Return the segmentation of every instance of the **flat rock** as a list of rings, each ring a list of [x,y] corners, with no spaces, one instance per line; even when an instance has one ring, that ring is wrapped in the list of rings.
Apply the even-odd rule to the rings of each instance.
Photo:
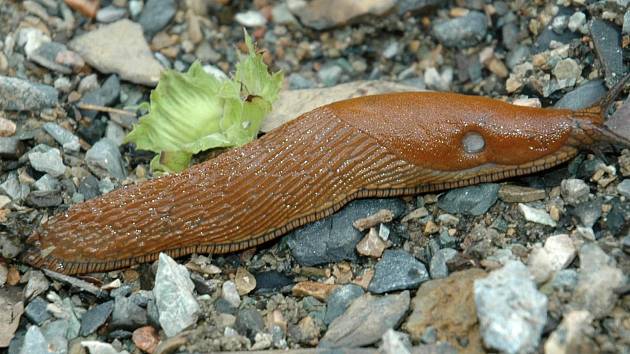
[[[335,319],[330,325],[326,333],[319,343],[319,348],[329,348],[356,347],[369,345],[378,341],[387,330],[397,327],[408,309],[410,301],[409,291],[405,291],[396,295],[390,295],[382,297],[376,297],[369,294],[365,294],[354,301],[343,315]]]
[[[452,214],[458,213],[472,215],[482,215],[492,207],[498,198],[498,192],[500,188],[500,184],[490,183],[483,184],[450,190],[439,198],[438,205],[440,208]]]
[[[369,15],[376,16],[380,16],[391,10],[396,4],[396,0],[364,0],[360,1],[350,0],[314,0],[310,1],[300,0],[288,0],[287,5],[289,9],[305,26],[320,30],[328,29],[336,27]]]
[[[623,60],[623,50],[621,46],[621,29],[608,21],[598,19],[594,19],[591,24],[591,36],[593,40],[597,54],[604,68],[606,76],[605,79],[608,86],[611,87],[623,77],[625,70]]]
[[[599,102],[602,97],[607,93],[607,89],[604,83],[604,80],[592,80],[581,85],[577,88],[566,94],[559,100],[554,105],[555,108],[564,108],[576,110],[589,107]]]
[[[367,289],[373,293],[382,293],[399,290],[415,288],[423,282],[429,279],[429,274],[424,265],[410,254],[403,250],[386,250],[381,260],[376,264],[374,276]]]
[[[405,203],[399,199],[364,199],[351,202],[338,212],[330,216],[300,228],[292,232],[286,237],[287,243],[298,263],[309,266],[344,260],[357,260],[355,248],[362,237],[362,233],[355,229],[352,224],[355,220],[366,217],[382,209],[388,209],[394,212],[395,217],[401,216],[405,209]]]
[[[482,269],[475,268],[451,274],[448,278],[428,281],[421,285],[411,303],[412,312],[403,326],[414,341],[419,341],[430,327],[437,331],[437,340],[445,341],[462,350],[462,346],[458,339],[465,338],[469,340],[466,350],[471,353],[482,352],[482,346],[473,294],[473,285],[475,280],[487,275]]]
[[[159,313],[159,321],[167,336],[171,337],[177,334],[196,323],[200,312],[200,308],[193,294],[194,285],[185,266],[177,264],[175,261],[164,253],[160,253],[158,267],[153,291]]]
[[[318,107],[338,101],[361,96],[378,94],[390,92],[395,92],[418,91],[417,87],[386,81],[357,81],[326,88],[318,88],[281,91],[277,100],[273,105],[272,111],[265,119],[261,127],[261,131],[268,132],[297,117]]]
[[[58,103],[58,92],[54,87],[12,77],[0,76],[0,110],[17,111],[35,111],[56,106]]]
[[[510,261],[501,268],[492,272],[485,279],[479,279],[474,282],[474,297],[483,340],[487,347],[506,353],[514,353],[533,352],[538,346],[544,325],[547,321],[547,297],[539,292],[526,267],[518,261]]]
[[[72,40],[68,46],[81,55],[86,62],[102,73],[116,73],[124,80],[149,86],[155,86],[159,79],[162,68],[158,61],[154,58],[144,37],[141,26],[127,19],[123,19],[114,23],[106,25]]]
[[[113,310],[114,305],[114,301],[109,301],[98,305],[90,309],[85,313],[83,315],[81,319],[80,335],[85,337],[95,332],[99,327],[105,323],[111,314]]]

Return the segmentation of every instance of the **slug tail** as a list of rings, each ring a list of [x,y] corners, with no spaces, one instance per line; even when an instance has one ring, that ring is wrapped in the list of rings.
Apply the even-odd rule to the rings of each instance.
[[[606,143],[626,147],[630,147],[630,136],[619,134],[616,129],[606,125],[608,112],[615,101],[623,92],[625,87],[630,81],[630,74],[627,74],[616,84],[610,90],[597,104],[575,112],[575,116],[578,130],[582,133],[577,135],[586,135],[588,141],[583,141],[585,139],[577,139],[588,143]],[[625,124],[630,125],[630,116],[623,118]]]

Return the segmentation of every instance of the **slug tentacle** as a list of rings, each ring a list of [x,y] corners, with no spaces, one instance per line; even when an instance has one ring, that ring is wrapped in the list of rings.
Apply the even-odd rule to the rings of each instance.
[[[32,245],[23,257],[28,263],[69,274],[111,270],[157,259],[161,251],[175,257],[193,253],[227,253],[259,245],[298,227],[331,214],[353,199],[406,195],[451,188],[492,181],[535,172],[563,163],[576,155],[582,138],[597,139],[597,124],[579,126],[584,135],[577,135],[575,111],[519,107],[486,98],[443,93],[397,93],[346,100],[318,108],[240,148],[234,149],[180,173],[121,188],[103,196],[74,206],[44,223],[28,241]]]

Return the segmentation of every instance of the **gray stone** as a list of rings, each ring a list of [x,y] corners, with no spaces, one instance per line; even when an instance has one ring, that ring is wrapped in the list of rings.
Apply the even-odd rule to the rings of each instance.
[[[87,349],[90,354],[126,354],[129,352],[125,351],[119,352],[112,344],[101,342],[94,340],[86,340],[80,342],[81,346]]]
[[[408,310],[410,302],[410,298],[409,291],[404,291],[399,294],[380,297],[376,297],[369,294],[365,294],[354,301],[343,315],[335,319],[330,325],[326,333],[319,343],[319,348],[335,348],[348,347],[352,348],[369,345],[378,341],[387,330],[397,327],[400,322]]]
[[[68,351],[68,338],[72,339],[76,337],[71,327],[70,329],[70,320],[60,319],[55,321],[46,323],[41,329],[44,336],[47,342],[48,352],[51,354],[66,354]]]
[[[21,201],[25,199],[28,195],[30,191],[29,187],[20,183],[16,171],[8,174],[7,178],[0,186],[0,192],[8,196],[15,201]]]
[[[602,214],[601,205],[602,207],[602,203],[599,199],[594,201],[592,201],[581,203],[571,210],[570,213],[577,218],[580,224],[581,225],[588,228],[592,228],[595,224]]]
[[[22,156],[25,151],[25,147],[21,140],[14,136],[12,137],[0,137],[0,158],[5,159],[17,159]]]
[[[624,179],[622,182],[617,185],[617,192],[621,195],[627,198],[630,198],[630,179]]]
[[[382,259],[376,264],[374,276],[368,287],[369,291],[375,293],[383,293],[398,290],[416,288],[423,282],[429,279],[429,275],[424,265],[414,257],[408,253],[402,250],[386,250],[383,255]]]
[[[60,189],[60,185],[58,180],[50,175],[49,174],[45,174],[33,184],[36,190],[44,192],[47,192],[56,191]]]
[[[113,142],[118,146],[122,145],[126,136],[126,133],[120,125],[110,120],[107,124],[105,135],[105,137],[109,139]]]
[[[520,202],[518,205],[519,210],[525,219],[525,220],[547,226],[554,227],[557,225],[556,221],[552,219],[550,215],[543,209],[534,208]]]
[[[82,58],[76,53],[71,51],[63,44],[55,42],[46,42],[43,43],[29,55],[29,59],[48,69],[67,75],[72,74],[74,67],[80,68],[84,66],[85,64]]]
[[[500,188],[500,184],[489,183],[450,190],[439,199],[438,204],[440,208],[452,214],[458,213],[472,215],[481,215],[488,211],[494,204],[498,198],[498,192]]]
[[[115,186],[113,182],[107,177],[104,178],[98,182],[98,189],[100,193],[101,194],[105,194],[110,192],[114,190]]]
[[[31,326],[27,331],[25,336],[23,345],[20,351],[20,354],[51,354],[48,350],[48,343],[46,339],[42,333],[39,327],[35,326]]]
[[[104,23],[110,23],[122,19],[127,13],[126,9],[113,6],[109,6],[102,8],[97,12],[96,17],[97,21]]]
[[[567,27],[569,22],[569,18],[564,15],[560,15],[562,16],[556,16],[552,21],[551,26],[553,30],[557,33],[561,34]]]
[[[615,289],[625,284],[627,280],[621,269],[617,268],[614,259],[605,254],[596,243],[587,243],[582,246],[579,251],[580,267],[578,275],[578,283],[573,296],[570,306],[575,309],[586,310],[592,314],[595,319],[605,318],[613,308],[619,296],[615,291]]]
[[[93,173],[102,178],[111,176],[120,180],[124,179],[126,175],[126,171],[123,165],[123,160],[117,145],[107,138],[103,138],[95,144],[86,152],[85,159],[88,166]]]
[[[420,13],[425,12],[435,7],[436,7],[442,3],[440,0],[398,0],[397,3],[398,14],[403,15],[408,12],[415,13]]]
[[[56,142],[63,146],[64,151],[73,152],[79,152],[80,148],[79,138],[71,132],[62,127],[55,123],[48,122],[43,125],[42,128],[55,139]]]
[[[239,333],[253,340],[257,334],[263,331],[265,327],[263,317],[257,309],[249,308],[241,310],[237,313],[235,327]]]
[[[335,85],[338,83],[342,73],[343,73],[343,69],[339,65],[333,64],[329,64],[331,65],[326,65],[319,70],[317,74],[319,79],[326,87]]]
[[[111,24],[103,26],[96,30],[87,33],[76,38],[69,43],[69,47],[81,55],[85,61],[102,73],[117,73],[121,79],[144,85],[155,86],[159,79],[162,68],[159,63],[154,57],[143,35],[141,26],[129,20],[124,19]]]
[[[33,323],[39,326],[52,317],[50,313],[47,310],[48,302],[40,297],[36,297],[25,307],[25,314],[28,319]]]
[[[431,258],[429,267],[431,278],[434,279],[446,278],[448,275],[448,271],[447,262],[453,258],[457,254],[457,250],[446,248],[437,251]]]
[[[605,79],[608,86],[611,87],[616,83],[624,76],[625,70],[623,59],[623,50],[621,46],[621,34],[619,28],[607,21],[594,18],[591,24],[591,34],[598,57],[603,66],[606,75]]]
[[[196,323],[200,312],[200,308],[193,294],[194,285],[185,266],[177,264],[175,261],[164,253],[160,253],[157,273],[155,280],[154,292],[159,315],[160,324],[167,336],[171,337],[177,334]]]
[[[411,354],[412,350],[412,344],[408,334],[390,329],[382,336],[382,342],[381,349],[384,354]]]
[[[354,300],[364,294],[363,290],[360,286],[353,284],[348,284],[339,287],[330,294],[326,300],[327,304],[326,311],[324,318],[324,323],[329,324],[338,317],[342,315]]]
[[[518,44],[513,47],[508,53],[506,57],[506,64],[508,68],[513,69],[519,64],[523,63],[528,59],[530,54],[530,50],[527,46]]]
[[[622,32],[625,34],[630,34],[630,9],[626,11],[624,15],[623,22]]]
[[[30,192],[27,198],[27,203],[31,206],[43,208],[57,206],[61,205],[63,201],[60,189],[53,191],[34,191]]]
[[[433,26],[432,33],[440,43],[448,47],[464,48],[473,46],[483,41],[487,31],[487,19],[484,13],[476,11],[472,11],[464,16],[447,20],[436,20]]]
[[[576,205],[588,199],[588,197],[590,190],[589,186],[581,179],[566,179],[561,181],[561,187],[560,191],[562,196],[567,203],[572,205]]]
[[[357,219],[366,217],[382,209],[388,209],[394,212],[394,218],[399,217],[406,209],[405,203],[399,199],[365,199],[351,202],[338,212],[331,216],[307,225],[292,232],[286,238],[289,248],[299,264],[309,266],[344,260],[357,260],[355,251],[356,244],[362,239],[362,234],[351,225]]]
[[[58,177],[64,174],[66,168],[61,157],[61,153],[58,149],[40,145],[29,152],[28,157],[32,167],[38,171],[50,174],[53,177]]]
[[[289,10],[287,5],[284,1],[272,7],[272,16],[273,22],[277,24],[288,25],[298,25],[298,21]]]
[[[111,316],[111,327],[114,329],[121,329],[132,330],[146,325],[148,321],[146,309],[139,306],[129,298],[121,296],[119,296],[114,299],[114,307]]]
[[[604,84],[604,80],[592,80],[594,81],[589,81],[581,85],[577,88],[566,94],[559,100],[554,105],[555,108],[564,108],[576,110],[589,107],[597,103],[607,93],[607,89]]]
[[[28,272],[28,281],[26,286],[24,289],[24,298],[27,300],[34,298],[48,290],[49,282],[42,272],[38,270],[32,270]]]
[[[99,181],[91,174],[82,179],[79,185],[78,192],[84,196],[84,200],[88,200],[96,197],[100,195],[99,190]]]
[[[113,310],[114,305],[114,301],[109,301],[95,306],[84,313],[81,319],[80,335],[84,337],[89,335],[93,333],[101,326],[105,323],[111,314]]]
[[[117,75],[110,75],[99,88],[90,91],[85,94],[81,100],[81,104],[88,104],[100,106],[110,106],[119,100],[120,92],[120,82]],[[96,116],[96,112],[91,110],[83,110],[84,115],[92,117]]]
[[[580,31],[585,27],[586,21],[586,16],[583,12],[577,11],[579,12],[576,12],[572,15],[570,17],[567,25],[569,29],[573,32]]]
[[[37,111],[46,108],[55,107],[58,103],[58,91],[53,87],[47,85],[39,84],[16,78],[0,76],[0,110],[17,111]]]
[[[528,271],[526,266],[518,261],[510,261],[503,267],[490,273],[486,278],[476,280],[474,284],[474,294],[482,337],[486,347],[507,353],[519,353],[534,352],[539,344],[543,328],[547,320],[547,297],[539,292]]]
[[[175,0],[148,0],[145,4],[141,13],[137,21],[142,27],[145,33],[150,37],[152,37],[167,26],[174,16],[177,9],[177,5]]]

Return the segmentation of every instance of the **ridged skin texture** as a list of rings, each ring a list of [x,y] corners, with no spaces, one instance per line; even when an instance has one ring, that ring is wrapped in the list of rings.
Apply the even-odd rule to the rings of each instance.
[[[110,270],[156,259],[161,251],[176,257],[193,253],[226,253],[248,248],[267,241],[300,226],[331,214],[353,198],[404,195],[445,189],[535,172],[559,164],[576,155],[578,145],[592,143],[598,113],[519,107],[486,98],[442,93],[400,93],[365,97],[339,102],[313,110],[245,146],[230,151],[178,174],[155,179],[136,185],[122,187],[101,197],[73,206],[66,212],[53,217],[28,239],[32,246],[23,258],[32,265],[70,274]],[[476,153],[467,153],[461,143],[468,132],[478,133],[483,139],[483,149]]]

